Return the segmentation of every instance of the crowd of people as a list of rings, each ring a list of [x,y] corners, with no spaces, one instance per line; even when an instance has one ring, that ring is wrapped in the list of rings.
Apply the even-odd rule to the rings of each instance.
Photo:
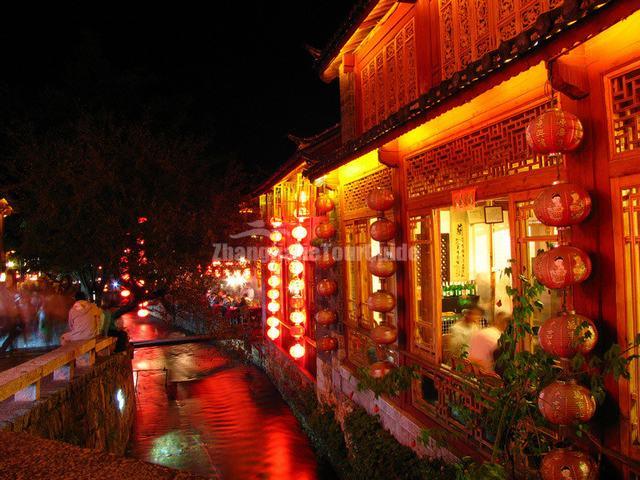
[[[0,352],[18,348],[28,348],[51,347],[79,340],[86,340],[100,336],[112,335],[118,338],[117,349],[122,349],[126,343],[126,333],[117,327],[115,319],[122,312],[117,312],[117,307],[109,308],[105,305],[101,308],[69,282],[53,282],[47,279],[42,278],[35,282],[16,284],[10,281],[0,284]]]

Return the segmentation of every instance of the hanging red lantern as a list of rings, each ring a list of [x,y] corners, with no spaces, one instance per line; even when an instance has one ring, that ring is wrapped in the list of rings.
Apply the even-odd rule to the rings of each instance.
[[[304,309],[305,305],[304,298],[301,296],[291,296],[290,299],[290,305],[293,310],[299,310]]]
[[[318,282],[317,289],[319,295],[324,296],[330,296],[335,293],[337,289],[337,285],[335,281],[328,279],[323,279]]]
[[[393,240],[395,236],[396,232],[396,228],[395,223],[385,218],[383,218],[376,221],[370,225],[370,234],[373,239],[380,242],[385,242]]]
[[[326,269],[330,268],[334,266],[336,262],[333,256],[330,251],[326,250],[321,253],[316,259],[316,265],[321,269]]]
[[[316,215],[323,215],[333,210],[334,204],[332,200],[328,196],[324,195],[319,195],[316,200]]]
[[[338,342],[336,338],[330,336],[326,336],[317,340],[316,346],[318,351],[325,352],[337,350],[338,346]]]
[[[527,142],[534,152],[538,154],[558,154],[575,150],[579,146],[583,136],[583,128],[579,119],[573,114],[554,108],[543,113],[532,120],[526,128],[526,136]]]
[[[587,254],[579,248],[568,245],[561,245],[538,255],[534,260],[533,265],[534,274],[538,281],[548,288],[557,289],[582,282],[588,278],[591,272],[592,268],[591,260]]]
[[[562,480],[566,479],[583,480],[595,480],[597,471],[597,465],[593,459],[587,454],[581,451],[561,448],[557,448],[546,454],[541,461],[540,472],[542,480]]]
[[[538,336],[541,347],[548,353],[552,355],[564,358],[570,358],[574,356],[578,353],[587,354],[596,346],[598,336],[597,330],[594,323],[591,319],[575,313],[563,312],[557,316],[547,319],[540,328]],[[588,325],[581,328],[578,328],[585,323]]]
[[[387,325],[382,324],[375,327],[371,332],[370,336],[374,343],[381,345],[386,345],[391,344],[395,342],[397,338],[397,329]]]
[[[370,209],[383,212],[393,207],[394,203],[394,196],[392,191],[387,189],[381,188],[374,188],[368,195],[366,201],[367,204]]]
[[[538,399],[538,407],[543,417],[553,424],[566,426],[578,422],[587,422],[592,418],[595,413],[596,407],[595,399],[586,388],[577,384],[574,379],[566,381],[557,380],[545,387],[540,393]]]
[[[394,296],[390,293],[384,290],[380,290],[370,295],[367,301],[368,308],[374,312],[387,313],[391,311],[395,308],[396,301]]]
[[[369,366],[369,373],[371,377],[376,378],[382,378],[392,371],[396,366],[392,363],[387,361],[379,361],[381,362],[376,362]]]
[[[328,326],[334,324],[336,321],[337,317],[335,312],[331,310],[327,309],[323,309],[316,313],[315,317],[317,324],[324,326]]]
[[[367,265],[369,272],[374,275],[381,278],[386,278],[392,276],[396,271],[396,264],[394,260],[385,255],[378,254],[369,259]]]
[[[291,325],[289,332],[291,336],[297,339],[303,337],[305,332],[304,326],[300,325],[293,325],[292,327]]]
[[[581,187],[577,185],[569,183],[557,183],[547,188],[534,201],[533,207],[536,218],[546,225],[559,227],[563,227],[577,224],[583,221],[589,214],[591,210],[591,199],[588,193]]]
[[[332,223],[327,221],[321,223],[316,226],[315,231],[317,237],[323,239],[327,239],[332,238],[335,234],[336,230]]]

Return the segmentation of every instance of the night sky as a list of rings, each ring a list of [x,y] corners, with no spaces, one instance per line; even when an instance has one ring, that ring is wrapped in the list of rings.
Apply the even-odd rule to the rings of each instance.
[[[4,16],[0,30],[0,52],[3,68],[0,84],[1,120],[6,127],[16,119],[28,119],[44,130],[79,109],[104,109],[124,118],[149,118],[161,128],[176,128],[186,135],[202,136],[208,141],[212,155],[241,160],[254,172],[266,175],[293,153],[294,145],[286,139],[287,132],[302,136],[315,134],[339,121],[339,104],[337,84],[324,84],[313,69],[311,57],[304,49],[305,42],[321,49],[346,17],[354,2],[348,1],[286,1],[273,2],[210,2],[205,5],[217,7],[214,12],[202,5],[172,3],[170,9],[156,1],[145,10],[120,9],[110,3],[102,3],[102,8],[39,10],[34,7],[29,11]]]

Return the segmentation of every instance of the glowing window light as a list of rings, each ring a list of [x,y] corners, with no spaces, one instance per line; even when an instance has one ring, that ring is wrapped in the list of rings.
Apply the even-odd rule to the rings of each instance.
[[[247,283],[241,272],[237,270],[230,274],[226,278],[226,283],[229,287],[234,288],[238,288],[243,286]]]
[[[266,322],[269,327],[276,328],[280,325],[280,322],[278,318],[274,316],[269,316],[271,317],[268,317]]]
[[[303,263],[298,260],[294,260],[290,262],[289,267],[289,271],[294,275],[299,275],[304,271],[304,267]]]
[[[125,403],[125,396],[123,390],[119,388],[116,392],[116,396],[115,397],[118,410],[122,413],[124,411]]]
[[[137,312],[137,316],[141,318],[143,318],[147,317],[150,313],[148,309],[144,308],[139,308]]]
[[[267,291],[267,297],[272,300],[277,300],[280,296],[280,291],[276,289],[271,289]]]
[[[291,256],[295,258],[298,258],[302,256],[304,252],[304,248],[302,244],[298,243],[294,243],[296,244],[292,244],[288,247],[288,251]]]
[[[297,325],[304,323],[306,320],[306,313],[303,311],[295,311],[290,314],[290,318],[291,322]]]
[[[281,269],[280,263],[276,261],[270,261],[267,266],[268,270],[273,273],[279,273]]]
[[[278,243],[282,241],[283,237],[282,233],[278,231],[272,231],[270,235],[270,240],[275,243]]]
[[[300,294],[304,289],[304,281],[300,279],[293,279],[289,284],[289,291],[294,295],[300,295]]]
[[[289,352],[291,356],[295,359],[299,359],[303,357],[305,354],[305,349],[303,345],[299,343],[297,343],[290,347]]]
[[[272,246],[268,248],[267,253],[272,257],[278,257],[280,254],[280,249],[276,246]]]
[[[306,237],[308,233],[306,228],[302,225],[298,225],[292,229],[292,235],[296,240],[300,241]]]
[[[275,313],[279,311],[281,306],[279,302],[275,301],[272,301],[268,303],[267,308],[271,313]]]
[[[280,331],[278,328],[272,327],[267,332],[268,337],[272,340],[276,340],[280,335]]]
[[[0,273],[0,282],[2,282],[2,283],[6,282],[6,280],[7,276],[5,272],[1,272],[3,273]]]
[[[273,275],[269,277],[267,282],[269,286],[275,289],[276,288],[281,285],[281,280],[279,276]]]
[[[126,298],[130,296],[131,294],[130,290],[126,289],[125,289],[121,291],[120,294],[123,298]]]

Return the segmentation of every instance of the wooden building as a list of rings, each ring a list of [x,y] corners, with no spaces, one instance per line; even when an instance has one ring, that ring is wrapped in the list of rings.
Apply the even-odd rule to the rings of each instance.
[[[317,381],[318,394],[336,401],[347,397],[380,414],[383,423],[400,441],[415,448],[420,429],[434,426],[463,434],[450,442],[450,454],[483,456],[490,450],[492,439],[480,428],[468,432],[451,403],[465,393],[451,364],[450,328],[462,312],[449,299],[461,291],[476,297],[489,322],[497,315],[510,313],[511,305],[504,291],[509,279],[499,274],[512,260],[517,271],[530,272],[538,250],[558,241],[558,230],[540,223],[532,211],[532,201],[556,180],[570,181],[588,190],[594,205],[588,219],[572,228],[571,243],[588,253],[594,264],[590,279],[570,289],[569,305],[596,321],[602,342],[628,344],[640,331],[640,36],[640,0],[360,0],[316,62],[322,80],[340,82],[341,125],[300,147],[295,162],[264,188],[265,219],[271,219],[292,197],[297,206],[301,189],[309,192],[309,233],[323,219],[314,210],[314,198],[320,193],[336,200],[332,219],[339,228],[333,244],[355,252],[327,272],[319,271],[310,259],[305,269],[308,344],[330,335],[339,340],[339,350],[318,355],[316,368],[308,360],[298,361]],[[393,190],[396,203],[383,214],[398,227],[391,246],[409,252],[385,287],[397,300],[387,319],[398,331],[397,340],[386,347],[386,359],[398,365],[417,365],[421,378],[398,399],[379,398],[355,390],[354,371],[371,363],[371,330],[383,317],[369,309],[367,299],[381,284],[367,269],[366,256],[378,253],[381,245],[370,237],[370,224],[381,214],[368,208],[366,196],[378,186]],[[608,385],[614,406],[606,412],[607,424],[600,426],[603,443],[616,454],[610,459],[624,478],[638,478],[633,466],[640,460],[640,369],[634,364],[630,380]],[[535,155],[526,141],[525,129],[533,119],[553,107],[577,115],[585,129],[581,147],[562,156]],[[556,290],[544,293],[545,310],[533,319],[535,326],[559,309],[562,300]],[[315,326],[311,319],[319,309],[336,309],[339,322],[328,327]],[[337,282],[337,292],[326,299],[316,298],[318,280],[328,276]],[[465,403],[475,405],[471,395]]]

